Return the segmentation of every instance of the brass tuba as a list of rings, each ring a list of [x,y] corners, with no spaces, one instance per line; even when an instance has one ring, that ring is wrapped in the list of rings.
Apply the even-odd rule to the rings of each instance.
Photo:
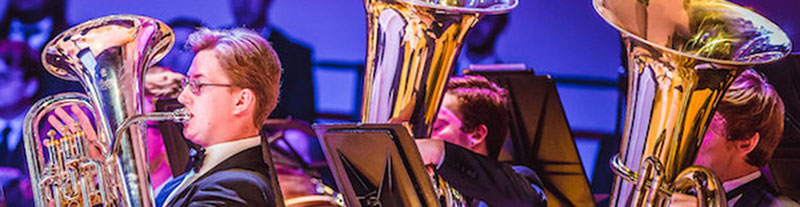
[[[747,68],[776,61],[786,56],[791,49],[791,44],[785,33],[773,23],[752,11],[722,0],[593,0],[595,9],[607,22],[620,31],[628,62],[628,89],[625,125],[619,155],[612,158],[611,169],[617,175],[612,189],[611,206],[666,206],[672,193],[686,193],[693,190],[697,194],[699,206],[727,206],[727,202],[719,179],[708,169],[693,165],[706,130],[717,104],[733,80]]]
[[[517,0],[490,0],[480,1],[458,0],[364,0],[368,22],[368,44],[361,119],[362,123],[384,123],[398,121],[408,121],[414,137],[429,137],[441,102],[446,84],[467,33],[479,20],[483,15],[505,13],[517,6]]]
[[[63,93],[45,98],[35,103],[26,115],[23,129],[26,154],[35,200],[37,206],[120,206],[143,207],[152,206],[152,190],[147,167],[146,144],[143,138],[144,130],[135,123],[145,120],[170,120],[179,121],[187,119],[188,115],[180,109],[173,112],[143,114],[142,104],[144,91],[143,79],[147,69],[166,55],[175,40],[172,30],[163,22],[147,17],[131,15],[114,15],[99,18],[82,23],[61,33],[44,47],[42,54],[42,62],[46,70],[59,78],[80,82],[87,94]],[[78,130],[58,136],[46,122],[46,117],[58,108],[75,105],[85,108],[96,129],[98,139],[88,139],[85,132]]]
[[[479,20],[483,15],[506,13],[518,5],[518,0],[490,0],[480,1],[458,0],[364,0],[368,23],[368,45],[364,81],[362,111],[362,123],[395,123],[407,121],[413,137],[429,137],[440,106],[446,84],[467,33]],[[435,174],[433,182],[437,192],[447,206],[465,206],[463,197],[446,182]]]

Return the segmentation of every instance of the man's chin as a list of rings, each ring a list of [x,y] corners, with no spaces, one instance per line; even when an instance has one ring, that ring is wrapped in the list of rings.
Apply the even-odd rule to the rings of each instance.
[[[192,133],[189,132],[188,129],[185,128],[183,131],[183,136],[187,139],[195,143],[197,143],[197,141],[195,139],[196,136]]]

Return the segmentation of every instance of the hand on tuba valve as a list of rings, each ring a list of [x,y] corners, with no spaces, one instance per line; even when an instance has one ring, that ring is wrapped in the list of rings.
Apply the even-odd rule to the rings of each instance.
[[[82,108],[77,105],[57,106],[48,116],[47,121],[52,129],[47,130],[47,137],[42,142],[48,158],[44,168],[45,179],[39,184],[48,198],[46,206],[91,206],[100,205],[108,202],[103,185],[98,186],[94,185],[94,180],[102,180],[105,176],[104,169],[106,154],[103,147],[105,143],[100,143],[94,126]],[[65,111],[62,107],[69,107],[70,112]],[[113,202],[108,206],[114,206]]]
[[[71,105],[69,108],[72,115],[60,107],[54,110],[55,115],[49,115],[47,121],[58,134],[61,137],[74,137],[76,144],[83,145],[77,149],[88,153],[90,158],[103,161],[104,157],[101,152],[102,148],[100,144],[95,143],[99,141],[96,130],[95,128],[86,114],[78,105]]]

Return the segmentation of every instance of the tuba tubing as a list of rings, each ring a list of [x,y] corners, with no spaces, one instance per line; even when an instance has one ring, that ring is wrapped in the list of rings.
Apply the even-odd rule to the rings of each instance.
[[[137,123],[146,120],[162,120],[183,121],[189,116],[184,110],[162,113],[143,114],[144,75],[149,67],[165,56],[173,44],[174,36],[171,29],[161,21],[148,17],[133,15],[113,15],[87,21],[64,31],[46,45],[42,52],[42,62],[46,70],[56,77],[79,82],[86,93],[63,93],[45,98],[35,103],[25,118],[24,135],[26,155],[34,193],[36,206],[116,206],[147,207],[153,205],[152,193],[147,166],[144,131]],[[46,132],[47,139],[41,130],[46,116],[58,107],[77,105],[88,110],[97,131],[97,140],[88,140],[83,132],[72,132],[57,136],[55,131]]]

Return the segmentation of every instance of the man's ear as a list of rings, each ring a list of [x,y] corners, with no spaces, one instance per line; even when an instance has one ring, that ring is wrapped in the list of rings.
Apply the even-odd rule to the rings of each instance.
[[[26,82],[25,87],[23,93],[24,97],[33,97],[33,96],[36,92],[38,89],[38,82],[36,78],[32,78]]]
[[[737,151],[744,155],[748,154],[754,150],[760,140],[760,135],[757,131],[755,134],[748,139],[744,140],[740,140],[736,141],[736,147]]]
[[[234,114],[238,114],[249,111],[251,108],[255,108],[255,102],[256,102],[254,93],[251,89],[245,88],[238,92],[236,98],[235,96]]]
[[[470,148],[485,143],[487,135],[488,135],[488,129],[486,125],[482,124],[477,127],[471,132],[469,134],[469,144]]]

